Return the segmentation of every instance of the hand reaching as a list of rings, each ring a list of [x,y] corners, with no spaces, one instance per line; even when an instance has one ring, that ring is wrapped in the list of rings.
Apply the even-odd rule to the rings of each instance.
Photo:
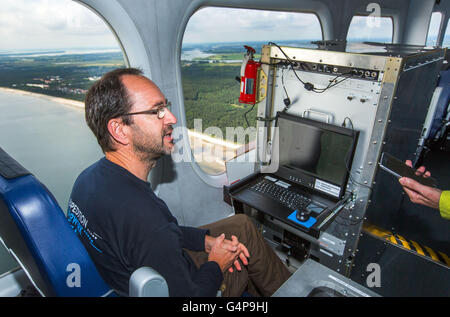
[[[435,209],[439,209],[439,202],[442,191],[436,188],[431,187],[423,185],[416,181],[412,179],[405,177],[399,179],[400,183],[412,202],[424,205]],[[416,170],[416,175],[421,176],[427,178],[431,176],[431,174],[423,165]],[[412,163],[409,159],[405,162],[408,166],[412,167]]]

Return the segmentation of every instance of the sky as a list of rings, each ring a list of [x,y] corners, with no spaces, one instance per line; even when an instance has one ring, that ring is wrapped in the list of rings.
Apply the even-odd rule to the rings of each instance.
[[[118,48],[118,44],[113,34],[104,21],[89,9],[71,0],[0,0],[0,51],[6,50],[76,48],[95,48],[99,47]],[[315,14],[278,12],[211,7],[201,9],[194,14],[189,21],[184,36],[183,43],[227,42],[238,41],[268,41],[313,39],[318,40],[322,38],[320,24]],[[391,34],[392,26],[387,18],[378,26],[368,28],[367,20],[356,18],[349,32],[349,36],[359,36],[364,33],[360,31],[366,28],[365,35],[379,36],[381,34]],[[432,21],[432,26],[437,23]]]
[[[318,40],[322,39],[321,28],[318,18],[314,14],[281,12],[269,11],[210,7],[201,9],[192,16],[187,25],[183,41],[187,43],[217,42],[248,41],[288,40],[299,39],[311,39]]]
[[[0,0],[0,50],[37,49],[76,48],[109,47],[118,47],[117,41],[108,27],[95,13],[83,6],[70,0]]]

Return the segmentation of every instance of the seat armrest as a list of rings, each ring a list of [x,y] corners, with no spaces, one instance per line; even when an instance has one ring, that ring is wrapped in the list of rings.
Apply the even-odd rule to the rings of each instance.
[[[130,278],[129,285],[129,297],[168,297],[169,295],[168,286],[164,278],[155,270],[149,267],[142,267],[133,272]]]

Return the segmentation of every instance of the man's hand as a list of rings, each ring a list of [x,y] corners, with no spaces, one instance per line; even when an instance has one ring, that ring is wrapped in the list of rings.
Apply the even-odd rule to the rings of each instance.
[[[232,235],[232,240],[225,240],[226,243],[231,243],[231,247],[237,247],[237,251],[235,251],[239,253],[239,258],[246,267],[248,264],[248,258],[250,257],[249,253],[247,249],[243,244],[239,242],[236,236]],[[237,259],[234,263],[235,268],[239,271],[243,270],[242,269],[242,268],[239,261]],[[230,266],[229,271],[231,273],[233,272],[233,268],[231,267]]]
[[[439,202],[442,191],[436,188],[431,187],[423,185],[412,179],[405,177],[399,179],[400,183],[412,202],[436,209],[439,209]],[[421,176],[427,178],[431,176],[431,174],[423,165],[416,170],[416,175]],[[412,167],[412,162],[408,159],[405,164]]]
[[[247,249],[243,244],[239,242],[236,236],[232,235],[232,239],[231,241],[227,239],[223,239],[221,243],[221,247],[230,252],[236,255],[236,259],[233,264],[238,271],[241,271],[242,269],[240,262],[238,261],[238,257],[244,265],[248,265],[248,258],[250,257],[249,253]],[[209,254],[211,251],[213,246],[221,236],[215,238],[207,235],[205,238],[205,251]],[[229,270],[231,272],[233,272],[233,269],[230,265]]]
[[[224,242],[225,238],[225,234],[221,234],[219,237],[215,238],[213,242],[210,246],[209,251],[208,261],[213,261],[217,263],[220,267],[223,273],[224,272],[229,269],[236,260],[239,254],[237,251],[237,247],[233,247],[234,251],[230,251]]]

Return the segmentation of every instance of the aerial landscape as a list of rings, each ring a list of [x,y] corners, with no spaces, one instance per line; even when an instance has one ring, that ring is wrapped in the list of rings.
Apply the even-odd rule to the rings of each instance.
[[[188,129],[194,129],[194,119],[201,118],[203,128],[212,126],[221,128],[224,136],[226,127],[241,127],[245,128],[256,125],[256,108],[252,109],[251,105],[239,104],[239,82],[235,79],[239,76],[242,59],[245,53],[244,44],[254,47],[256,51],[255,59],[259,59],[260,48],[268,42],[234,42],[230,43],[209,43],[184,45],[181,54],[181,65],[185,110]],[[119,67],[125,67],[124,59],[120,50],[105,49],[77,50],[60,49],[56,50],[16,52],[0,51],[0,87],[14,89],[56,97],[65,98],[83,102],[87,91],[91,85],[105,73]],[[279,45],[311,48],[316,47],[308,40],[300,41],[280,41]],[[250,135],[250,141],[256,136]],[[243,114],[247,113],[247,121]]]

